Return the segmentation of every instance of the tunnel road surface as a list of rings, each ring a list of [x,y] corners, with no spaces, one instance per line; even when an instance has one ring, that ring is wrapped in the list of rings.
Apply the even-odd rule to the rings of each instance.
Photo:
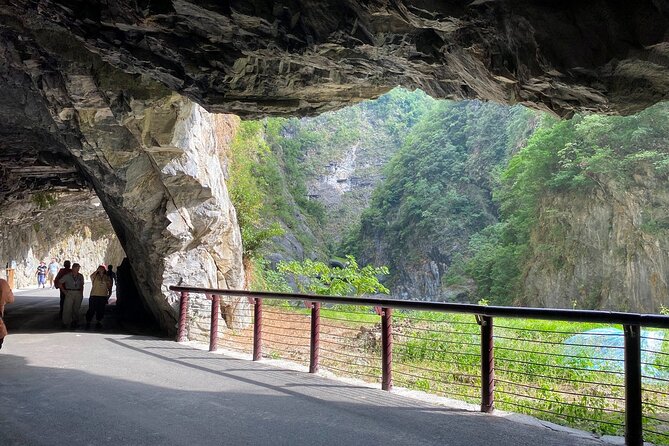
[[[44,296],[44,305],[39,305],[40,298],[18,293],[11,320],[32,325],[30,329],[12,327],[0,355],[0,445],[108,445],[292,445],[331,445],[548,446],[585,446],[606,444],[595,438],[520,423],[496,416],[454,409],[370,388],[256,362],[211,353],[165,339],[108,332],[40,330],[37,323],[52,324],[58,301]],[[21,308],[34,316],[20,316]]]

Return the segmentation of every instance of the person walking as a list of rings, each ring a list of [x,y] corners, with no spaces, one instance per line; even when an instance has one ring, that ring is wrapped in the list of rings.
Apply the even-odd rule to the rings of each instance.
[[[60,290],[60,306],[58,319],[62,321],[63,315],[63,310],[65,298],[65,293],[60,282],[64,276],[71,273],[71,269],[70,266],[71,264],[69,260],[64,260],[64,267],[59,270],[54,280],[54,286]]]
[[[79,263],[74,263],[70,273],[64,276],[60,281],[62,288],[65,293],[62,322],[62,328],[65,329],[69,326],[70,329],[76,329],[78,325],[79,312],[83,298],[84,276],[79,273],[80,267]]]
[[[48,269],[47,280],[49,284],[51,289],[56,288],[55,283],[54,285],[54,280],[58,272],[59,268],[55,258],[52,258],[50,263],[48,265]]]
[[[40,286],[45,289],[47,271],[47,267],[44,261],[41,261],[38,267],[37,268],[36,274],[38,281],[38,289]]]
[[[111,296],[112,289],[114,285],[116,282],[116,274],[113,270],[113,265],[109,264],[108,266],[107,264],[107,273],[110,279],[110,283],[109,294]]]
[[[3,320],[4,316],[4,308],[6,304],[14,302],[14,296],[10,286],[8,282],[4,279],[0,279],[0,349],[4,341],[4,339],[7,335],[7,330]]]
[[[94,315],[96,319],[96,329],[102,328],[101,322],[104,316],[105,307],[109,298],[111,287],[111,279],[107,271],[103,265],[100,265],[96,271],[90,276],[92,283],[91,293],[89,299],[89,308],[85,316],[86,320],[86,330],[90,329],[90,324]]]

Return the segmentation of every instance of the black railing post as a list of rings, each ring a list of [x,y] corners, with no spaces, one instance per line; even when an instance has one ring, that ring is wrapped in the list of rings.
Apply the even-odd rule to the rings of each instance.
[[[177,342],[183,342],[187,341],[186,329],[187,321],[187,314],[189,302],[189,293],[185,291],[182,291],[180,297],[180,303],[179,310],[180,308],[179,316],[177,336]]]
[[[217,350],[218,324],[220,313],[220,295],[213,294],[212,299],[211,315],[210,328],[210,338],[209,351],[213,352]]]
[[[481,411],[487,413],[493,412],[494,407],[494,389],[495,385],[494,366],[493,326],[493,318],[488,316],[476,317],[481,327]]]
[[[320,323],[320,303],[316,302],[311,302],[311,323],[310,362],[309,373],[317,373],[319,368],[319,357]]]
[[[628,446],[643,446],[642,406],[641,356],[641,333],[639,325],[624,325],[625,365],[625,444]]]
[[[392,389],[392,308],[383,307],[382,310],[382,389],[388,391]]]
[[[257,361],[261,360],[262,356],[262,298],[254,298],[254,331],[253,354],[253,360]]]

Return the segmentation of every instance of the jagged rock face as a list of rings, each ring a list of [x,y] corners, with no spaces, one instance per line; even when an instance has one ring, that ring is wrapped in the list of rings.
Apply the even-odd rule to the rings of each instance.
[[[421,89],[438,98],[476,98],[512,103],[519,102],[567,116],[574,110],[588,110],[633,112],[666,98],[669,85],[669,2],[665,0],[626,2],[594,1],[590,2],[482,1],[435,2],[411,0],[340,1],[332,0],[195,2],[183,0],[159,2],[121,0],[106,2],[39,0],[14,0],[6,13],[13,20],[34,22],[36,26],[56,26],[116,67],[127,72],[144,74],[214,110],[252,116],[271,114],[305,115],[335,108],[366,98],[375,97],[397,85]]]
[[[243,272],[241,260],[241,238],[236,222],[235,212],[228,198],[221,160],[222,147],[217,137],[215,120],[226,118],[213,116],[200,107],[175,95],[164,99],[149,108],[133,104],[123,120],[135,134],[139,143],[134,157],[115,159],[113,149],[105,159],[112,165],[108,168],[98,165],[93,181],[100,181],[97,193],[103,196],[107,211],[131,263],[140,289],[149,296],[147,302],[163,327],[169,331],[174,327],[177,296],[168,290],[169,285],[178,284],[219,288],[241,288],[243,284]],[[119,189],[112,189],[108,186],[115,182]]]
[[[0,216],[0,224],[3,229],[0,238],[0,269],[4,269],[7,263],[16,262],[14,285],[18,288],[37,285],[36,269],[41,260],[48,264],[53,257],[62,266],[64,259],[80,263],[82,273],[87,277],[102,263],[118,266],[123,258],[124,254],[99,200],[90,190],[81,192],[55,195],[35,195],[28,200],[17,200],[3,207]]]
[[[212,115],[196,104],[185,102],[178,114],[169,146],[158,149],[162,153],[157,156],[155,151],[152,157],[160,169],[160,181],[165,189],[168,200],[165,206],[165,215],[169,223],[155,241],[158,246],[167,241],[166,249],[160,249],[159,254],[163,256],[165,266],[162,277],[163,294],[170,296],[168,286],[174,284],[220,288],[243,289],[242,244],[235,211],[229,198],[225,181],[224,164],[226,144],[231,141],[230,134],[223,129],[235,129],[239,119],[229,115]],[[223,298],[222,311],[235,313],[232,321],[247,320],[250,307],[246,299],[232,298]],[[136,198],[141,199],[143,194],[154,189],[141,189]],[[179,244],[169,243],[177,239]],[[176,299],[168,299],[175,303]]]
[[[669,190],[664,176],[659,176],[650,169],[636,173],[630,186],[626,187],[608,179],[586,197],[581,194],[554,195],[545,197],[540,206],[541,212],[537,230],[532,234],[531,245],[533,254],[527,263],[529,267],[524,276],[523,285],[524,303],[546,307],[570,308],[574,306],[587,309],[606,308],[612,310],[657,313],[669,303],[669,233],[667,229],[667,213],[669,209]]]
[[[228,199],[220,157],[224,146],[214,125],[217,119],[195,104],[140,76],[130,76],[116,70],[83,48],[75,41],[53,29],[0,27],[4,41],[0,85],[13,93],[0,97],[0,110],[13,116],[0,126],[1,135],[14,135],[0,143],[0,153],[9,153],[0,163],[16,176],[40,178],[40,169],[45,166],[69,166],[78,182],[94,189],[132,266],[135,280],[147,306],[166,331],[173,332],[176,315],[174,306],[177,296],[166,288],[182,279],[189,284],[226,288],[242,287],[241,242],[234,211]],[[43,175],[43,181],[26,182],[22,194],[53,188],[53,183]],[[11,190],[11,178],[2,175],[0,197],[11,202],[20,195]],[[30,160],[16,171],[17,160]],[[78,184],[69,182],[62,186],[70,188]],[[41,44],[48,46],[51,52],[45,51]]]

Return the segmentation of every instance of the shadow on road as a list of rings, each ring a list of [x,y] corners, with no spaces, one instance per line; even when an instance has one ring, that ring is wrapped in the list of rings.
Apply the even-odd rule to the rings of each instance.
[[[6,306],[4,319],[10,334],[33,333],[49,333],[62,332],[59,314],[60,300],[59,291],[55,289],[30,289],[15,291],[15,302]],[[116,305],[107,305],[101,329],[95,329],[95,320],[90,331],[101,331],[106,333],[133,334],[161,337],[161,332],[158,327],[139,324],[119,318],[116,309]],[[79,331],[85,330],[85,314],[88,309],[88,297],[90,285],[87,283],[79,315]]]

